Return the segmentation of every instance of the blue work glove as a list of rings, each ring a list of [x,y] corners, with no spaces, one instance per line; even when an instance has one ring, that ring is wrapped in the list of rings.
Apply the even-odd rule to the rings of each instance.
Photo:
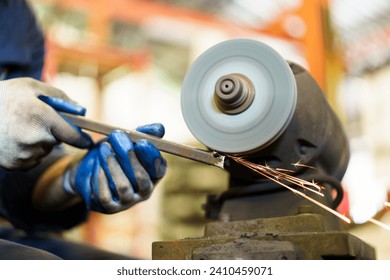
[[[33,167],[39,164],[40,160],[50,152],[54,145],[63,142],[79,148],[86,148],[92,145],[92,139],[85,133],[60,116],[56,110],[79,115],[85,114],[85,109],[74,102],[62,91],[45,83],[29,78],[17,78],[8,80],[0,81],[0,167],[8,169],[15,169],[19,168],[24,169]]]
[[[150,142],[146,140],[141,140],[134,142],[122,131],[117,130],[113,132],[106,138],[96,144],[79,162],[68,167],[63,177],[63,185],[64,189],[67,193],[79,195],[84,201],[88,209],[104,213],[114,213],[125,210],[133,205],[150,197],[155,185],[165,174],[167,166],[165,160],[161,155],[159,150]],[[153,124],[136,128],[140,132],[147,133],[159,137],[164,136],[164,127],[160,124]]]

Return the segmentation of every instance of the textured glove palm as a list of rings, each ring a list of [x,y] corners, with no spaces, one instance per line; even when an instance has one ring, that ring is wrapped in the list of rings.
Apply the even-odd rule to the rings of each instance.
[[[28,168],[35,166],[40,162],[41,158],[48,154],[54,145],[63,142],[81,148],[86,148],[90,146],[92,142],[89,136],[60,116],[55,109],[80,115],[85,113],[85,109],[73,102],[68,96],[58,89],[39,81],[28,78],[18,78],[0,82],[0,166],[7,169]]]
[[[145,140],[140,140],[134,143],[123,131],[114,131],[108,137],[96,144],[96,146],[89,151],[80,162],[72,166],[65,172],[63,184],[66,192],[81,196],[89,209],[104,213],[115,213],[127,209],[133,205],[148,198],[151,194],[154,188],[155,183],[164,176],[167,167],[165,159],[161,155],[158,149],[151,143]],[[137,128],[138,131],[161,137],[164,135],[164,127],[160,124],[154,124]]]

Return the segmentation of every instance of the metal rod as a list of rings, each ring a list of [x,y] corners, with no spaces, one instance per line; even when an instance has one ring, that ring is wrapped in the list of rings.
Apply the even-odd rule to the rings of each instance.
[[[121,130],[128,134],[132,141],[137,141],[141,139],[147,140],[154,144],[160,151],[199,162],[218,167],[224,170],[225,156],[221,155],[216,152],[211,152],[165,140],[160,138],[136,131],[129,130],[122,128],[99,122],[83,117],[66,113],[60,113],[67,119],[80,128],[90,131],[105,135],[108,135],[115,130]]]

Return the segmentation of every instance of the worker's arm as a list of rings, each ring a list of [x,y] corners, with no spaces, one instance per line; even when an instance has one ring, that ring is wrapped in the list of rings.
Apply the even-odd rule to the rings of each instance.
[[[33,196],[34,206],[42,211],[60,210],[73,205],[82,201],[88,209],[104,213],[114,213],[127,209],[133,205],[148,198],[151,194],[157,181],[163,177],[166,171],[166,162],[156,147],[148,141],[142,140],[134,142],[122,131],[115,131],[106,138],[98,143],[87,153],[75,158],[67,157],[61,159],[52,165],[41,177],[36,186]],[[162,125],[156,124],[148,126],[140,127],[139,131],[161,137],[165,133]]]

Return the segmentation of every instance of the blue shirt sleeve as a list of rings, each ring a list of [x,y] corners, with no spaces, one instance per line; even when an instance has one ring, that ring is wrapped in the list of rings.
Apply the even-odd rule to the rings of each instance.
[[[44,42],[44,36],[29,5],[23,0],[14,0],[10,1],[0,0],[0,72],[7,71],[6,79],[21,77],[31,77],[35,79],[41,79],[45,53]]]
[[[80,203],[64,210],[52,212],[40,212],[33,207],[31,199],[34,185],[44,170],[57,160],[62,157],[64,153],[61,146],[56,146],[48,156],[44,158],[40,165],[28,171],[8,171],[0,168],[0,215],[7,219],[14,227],[21,229],[27,232],[48,231],[60,231],[69,229],[83,222],[87,219],[87,211],[84,204]]]

